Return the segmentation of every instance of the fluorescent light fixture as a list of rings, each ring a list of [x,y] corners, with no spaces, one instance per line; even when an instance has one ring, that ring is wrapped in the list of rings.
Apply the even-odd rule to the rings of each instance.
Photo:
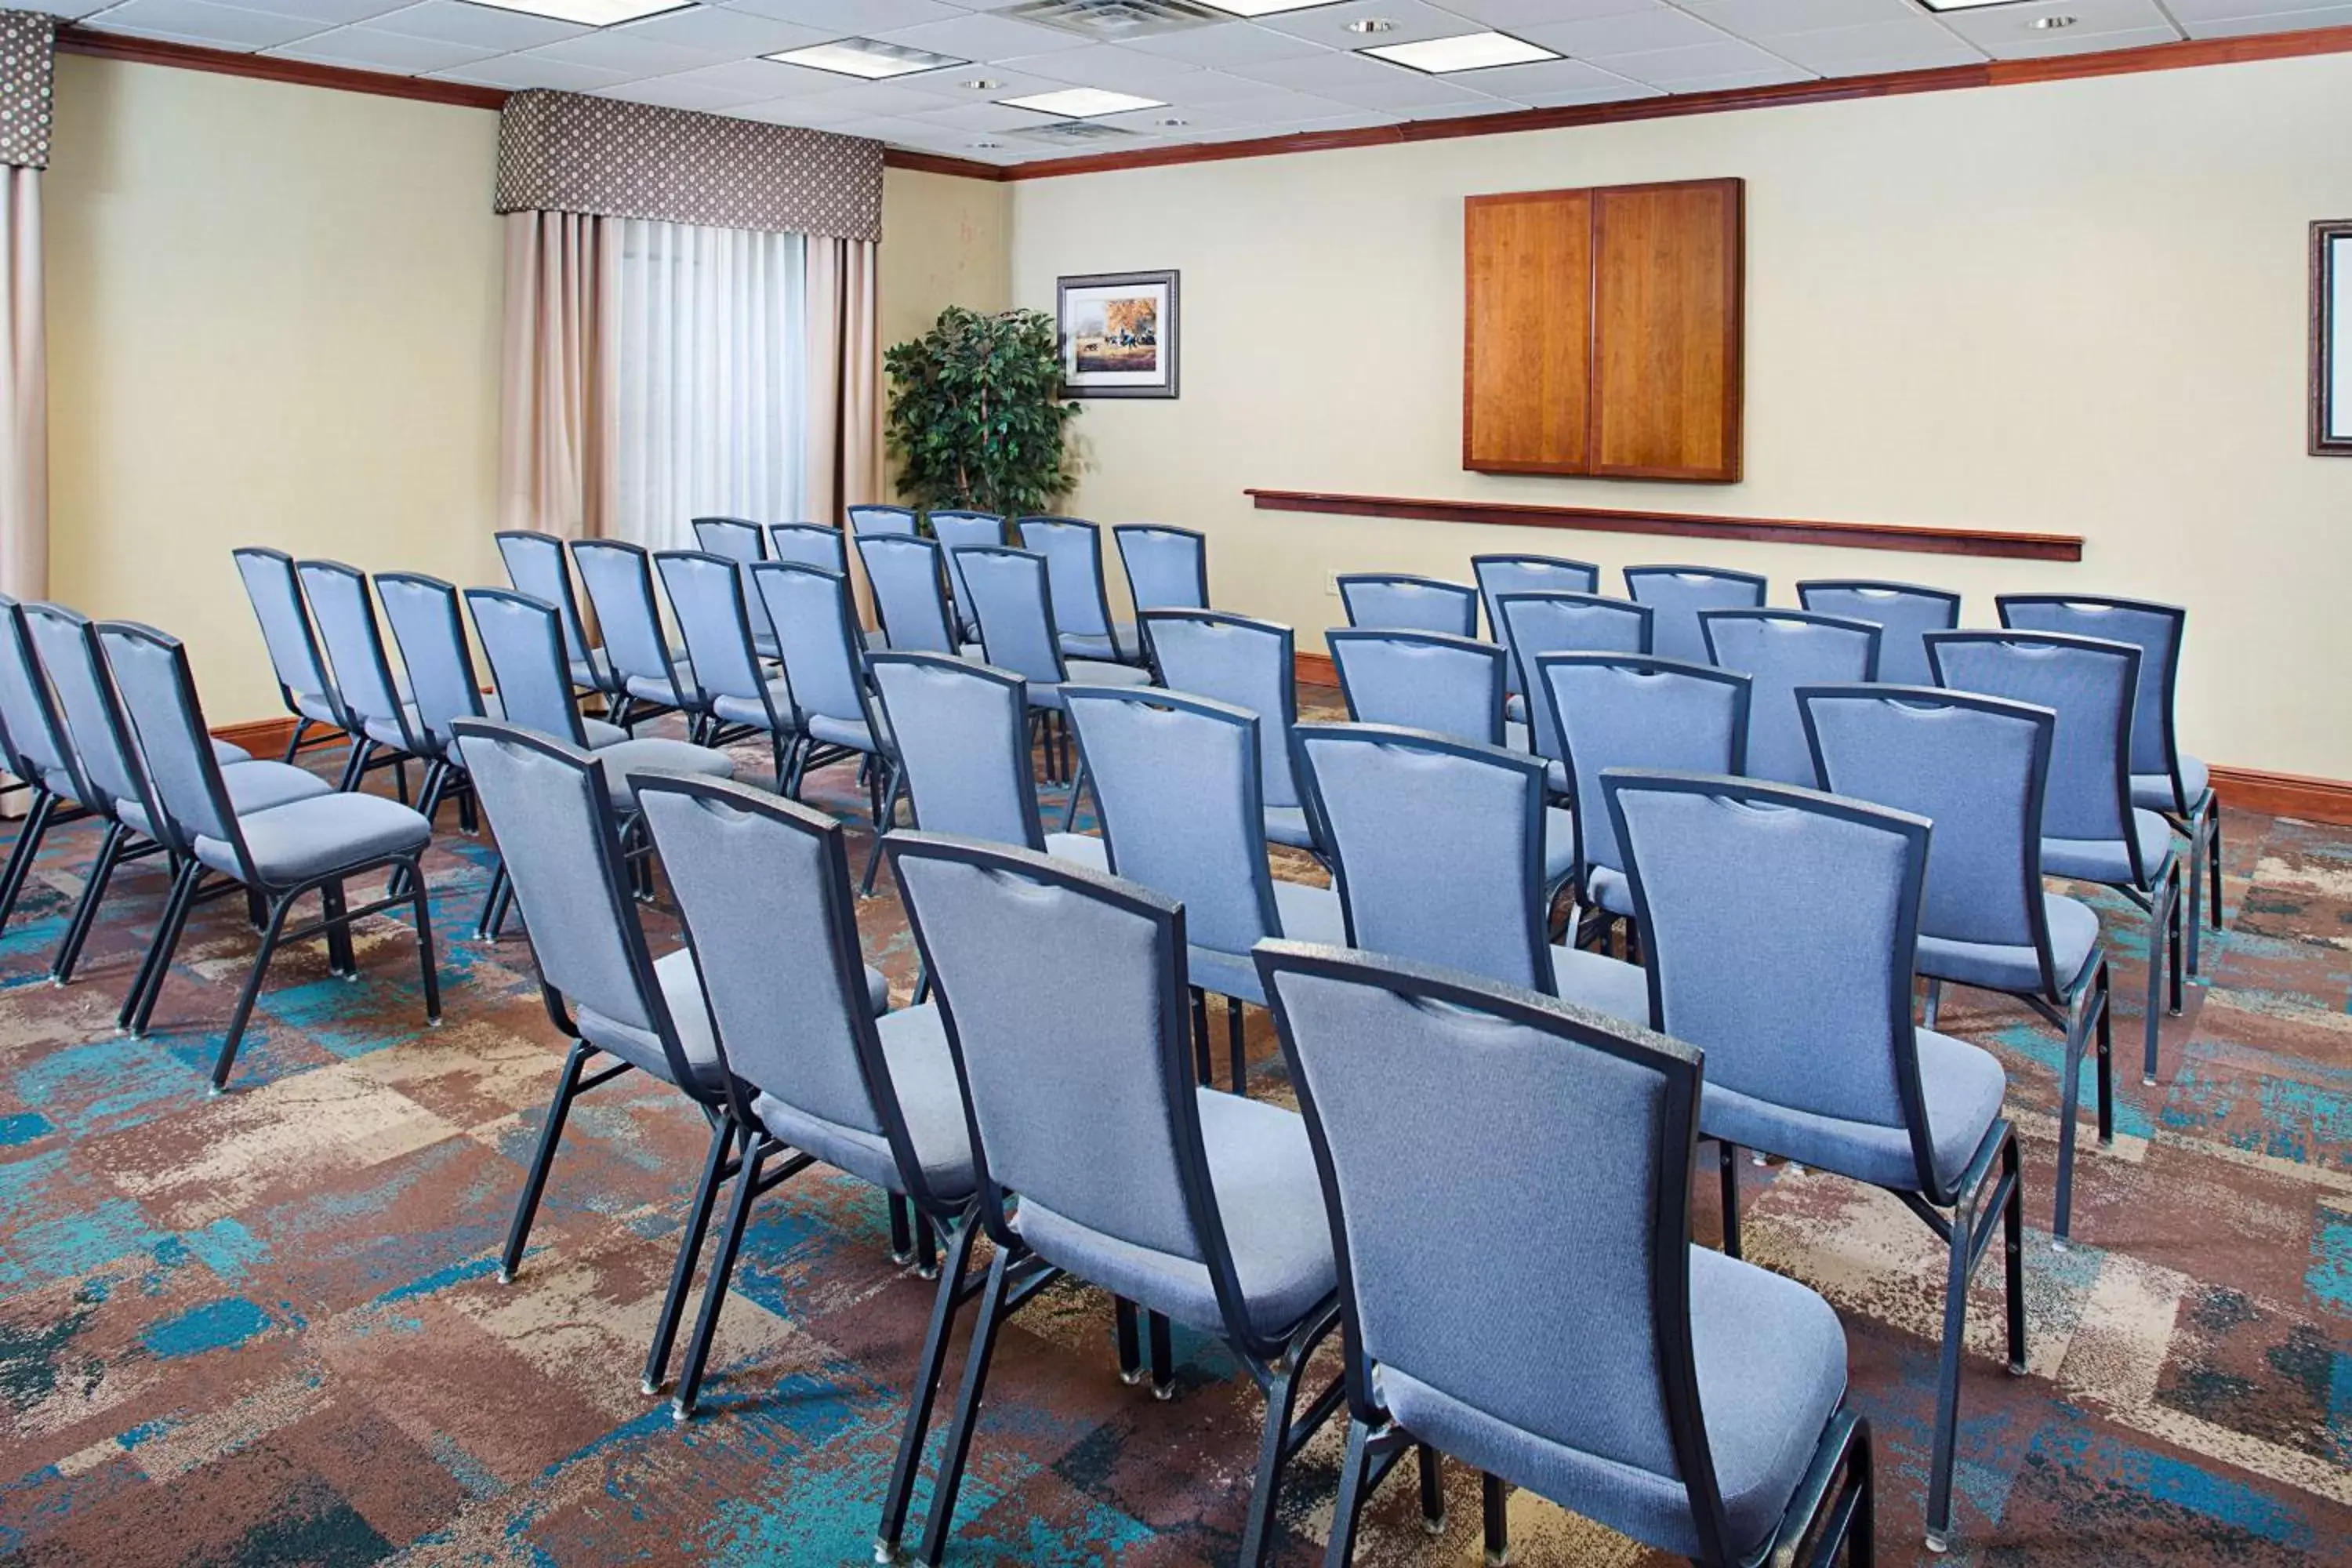
[[[1245,17],[1255,17],[1307,9],[1334,2],[1334,0],[1204,0],[1213,8]]]
[[[764,56],[769,60],[800,66],[869,80],[878,80],[950,67],[964,66],[972,63],[962,58],[863,37],[851,37]]]
[[[1009,106],[1076,119],[1088,119],[1118,112],[1168,107],[1165,101],[1094,88],[1076,87],[1000,100]]]
[[[686,7],[691,0],[478,0],[482,4],[499,9],[561,20],[585,26],[604,27]]]
[[[1356,51],[1430,74],[1445,74],[1502,66],[1560,59],[1562,55],[1499,32],[1486,31],[1412,42],[1369,47]]]

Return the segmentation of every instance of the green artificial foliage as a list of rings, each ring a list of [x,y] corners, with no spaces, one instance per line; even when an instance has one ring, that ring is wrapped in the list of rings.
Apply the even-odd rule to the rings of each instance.
[[[900,466],[899,487],[911,504],[922,509],[972,509],[1012,516],[1049,511],[1074,483],[1072,458],[1066,442],[1066,426],[1079,405],[1063,399],[1055,322],[1042,311],[1017,310],[988,314],[950,306],[924,336],[890,347],[884,358],[891,381],[887,437]]]

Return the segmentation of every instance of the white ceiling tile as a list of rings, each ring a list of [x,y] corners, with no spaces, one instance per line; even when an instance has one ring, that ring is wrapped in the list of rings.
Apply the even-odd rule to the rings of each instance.
[[[1444,7],[1486,26],[1516,34],[1525,28],[1647,10],[1656,0],[1444,0]]]
[[[677,75],[640,79],[599,90],[598,95],[632,102],[706,112],[716,111],[759,100],[757,95],[705,83],[690,81]]]
[[[940,107],[939,99],[892,83],[856,83],[826,91],[804,95],[810,103],[839,106],[856,114],[870,117],[911,115]]]
[[[1483,74],[1478,71],[1452,76],[1394,72],[1392,79],[1365,85],[1331,87],[1323,90],[1330,97],[1355,107],[1417,113],[1424,110],[1448,105],[1482,106],[1490,111],[1503,106],[1494,94],[1462,84]]]
[[[521,53],[493,57],[467,66],[426,74],[436,79],[516,89],[537,88],[586,92],[630,79],[625,73]]]
[[[1869,71],[1920,69],[1982,61],[1985,54],[1953,33],[1921,16],[1904,19],[1774,36],[1768,43],[1771,51],[1784,58],[1814,70],[1837,75],[1865,74]]]
[[[1134,38],[1121,46],[1142,52],[1161,55],[1208,67],[1223,67],[1237,63],[1290,58],[1323,52],[1326,46],[1247,22],[1235,21]]]
[[[296,43],[265,51],[270,55],[349,67],[412,75],[454,68],[489,58],[495,51],[354,26],[313,35]]]
[[[1535,90],[1517,95],[1516,100],[1531,108],[1564,108],[1662,96],[1662,89],[1610,73],[1595,70],[1591,79],[1580,85],[1552,89]]]
[[[1674,79],[1663,79],[1655,84],[1671,95],[1690,95],[1791,84],[1818,79],[1817,74],[1782,61],[1732,72]]]
[[[723,0],[730,7],[824,30],[833,37],[870,36],[881,29],[904,27],[950,18],[961,14],[958,6],[933,0]]]
[[[799,125],[803,127],[830,129],[858,118],[857,111],[845,106],[819,104],[808,97],[799,95],[732,107],[723,112],[732,116],[772,123]]]
[[[1182,60],[1108,45],[1087,45],[1078,48],[1003,60],[1006,66],[1069,84],[1141,92],[1149,96],[1168,97],[1172,84],[1201,71],[1201,68]]]
[[[835,36],[824,30],[714,5],[698,5],[609,29],[615,35],[702,50],[722,58],[753,57],[830,41]]]
[[[2352,26],[2352,5],[2336,5],[2283,14],[2209,17],[2196,20],[2181,17],[2181,22],[2189,36],[2197,37],[2232,37],[2315,27]],[[2255,0],[2260,4],[2275,5],[2279,0]]]
[[[1303,58],[1230,68],[1234,75],[1302,90],[1321,91],[1342,86],[1376,87],[1407,72],[1408,68],[1358,53],[1340,51]]]
[[[892,85],[929,95],[937,100],[929,107],[937,109],[961,102],[988,101],[1065,89],[1072,84],[992,62],[929,71],[890,79]],[[977,89],[965,84],[975,81],[985,81],[991,85]]]
[[[524,49],[590,31],[576,25],[456,0],[425,0],[424,4],[410,5],[374,18],[370,25],[378,30],[398,32],[446,43],[473,46],[494,52]]]
[[[1245,105],[1175,105],[1100,117],[1101,122],[1140,132],[1197,141],[1218,132],[1345,112],[1349,106],[1329,100],[1312,99],[1300,95],[1286,95],[1261,108]],[[1159,122],[1169,118],[1184,119],[1186,125],[1168,128]]]
[[[1648,95],[1646,89],[1629,94],[1616,90],[1631,84],[1621,75],[1582,61],[1562,60],[1490,68],[1475,73],[1476,89],[1530,105],[1551,106],[1562,102],[1601,101],[1606,99],[1588,99],[1584,94],[1598,91],[1612,97]]]
[[[1789,71],[1793,79],[1801,79],[1811,73],[1790,68],[1785,61],[1754,45],[1727,37],[1718,42],[1593,58],[1593,63],[1610,71],[1654,85],[1666,86],[1685,79],[1755,72]]]
[[[237,8],[308,20],[322,25],[345,26],[400,9],[403,0],[242,0]]]
[[[688,86],[734,94],[741,101],[763,101],[776,98],[835,91],[844,85],[844,79],[836,75],[763,59],[735,60],[667,75],[661,79]]]
[[[982,101],[926,110],[912,118],[950,130],[980,132],[989,132],[1030,128],[1053,121],[1056,117],[1001,103]],[[1167,110],[1139,111],[1147,116],[1166,114]]]
[[[1682,8],[1735,35],[1758,39],[1786,34],[1906,20],[1926,20],[1919,8],[1909,0],[1675,0]]]
[[[105,8],[117,0],[17,0],[16,8],[71,19],[85,17]]]
[[[2031,3],[2003,5],[1940,14],[1939,23],[1996,58],[2026,58],[2118,47],[2179,37],[2179,34],[2156,0],[2034,0]],[[2051,31],[2031,26],[2040,17],[2061,15],[2074,17],[2072,25]]]
[[[1411,121],[1428,121],[1458,119],[1518,112],[1527,107],[1514,101],[1485,97],[1482,101],[1469,101],[1416,106],[1405,112]]]
[[[320,22],[211,4],[205,0],[131,0],[92,18],[89,25],[100,30],[162,37],[248,52],[285,43],[324,30]]]
[[[1256,21],[1261,27],[1339,48],[1410,42],[1480,31],[1484,26],[1459,14],[1415,0],[1347,0],[1264,16]],[[1349,32],[1350,23],[1378,19],[1392,24],[1391,29],[1372,37]]]
[[[1660,3],[1646,10],[1521,30],[1518,36],[1543,47],[1576,58],[1586,58],[1718,43],[1729,37],[1726,32],[1693,16]]]
[[[887,116],[875,116],[854,119],[825,128],[841,134],[861,137],[877,141],[906,142],[942,136],[941,128],[928,127],[918,121]]]
[[[2074,31],[2029,34],[2025,39],[2012,42],[1989,42],[1979,45],[1995,58],[2026,58],[2132,48],[2180,41],[2185,36],[2168,21],[2153,26],[2118,29],[2085,35]]]
[[[2328,13],[2345,8],[2345,0],[2167,0],[2166,8],[2175,20],[2182,24],[2247,17],[2291,17],[2299,13],[2307,16]],[[2320,18],[2300,25],[2316,26],[2333,25]]]
[[[1002,17],[977,14],[961,14],[948,18],[868,34],[886,41],[979,62],[1003,60],[1089,47],[1087,39],[1075,34]]]
[[[617,71],[630,78],[667,74],[722,62],[724,57],[708,50],[689,48],[635,37],[625,29],[605,28],[528,50],[530,56]]]
[[[1222,104],[1263,99],[1290,90],[1270,83],[1222,71],[1204,70],[1181,79],[1181,101],[1195,105]]]

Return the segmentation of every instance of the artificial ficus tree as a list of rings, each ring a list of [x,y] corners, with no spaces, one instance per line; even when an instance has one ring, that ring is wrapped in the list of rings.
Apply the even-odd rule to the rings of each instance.
[[[891,380],[887,428],[891,451],[900,463],[899,487],[909,501],[922,510],[961,508],[1017,515],[1048,511],[1075,481],[1065,427],[1079,405],[1063,398],[1055,321],[1043,312],[1023,309],[987,314],[951,305],[923,336],[889,348],[884,363]]]

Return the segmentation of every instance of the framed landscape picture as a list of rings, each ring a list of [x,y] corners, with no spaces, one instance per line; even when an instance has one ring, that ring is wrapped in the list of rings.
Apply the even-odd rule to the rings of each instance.
[[[1178,397],[1179,273],[1168,270],[1064,277],[1057,280],[1057,313],[1066,394],[1073,397]]]
[[[2310,451],[2314,456],[2352,456],[2352,220],[2312,224],[2311,300],[2312,326],[2310,414]]]

